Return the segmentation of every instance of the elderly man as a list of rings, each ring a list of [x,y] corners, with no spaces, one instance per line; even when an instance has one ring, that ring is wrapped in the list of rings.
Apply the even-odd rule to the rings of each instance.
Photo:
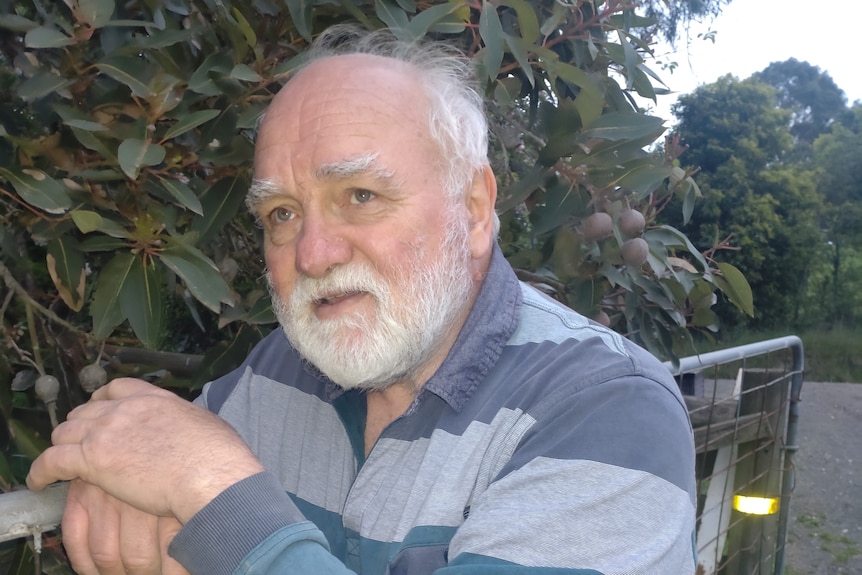
[[[687,413],[672,379],[658,361],[626,340],[518,282],[496,244],[495,180],[487,161],[487,125],[464,60],[438,47],[418,47],[338,28],[319,40],[310,62],[274,97],[256,141],[255,178],[247,203],[263,225],[268,279],[282,329],[264,339],[238,370],[206,386],[197,406],[135,380],[117,380],[98,392],[55,431],[53,447],[34,463],[28,482],[36,490],[57,479],[74,479],[64,522],[64,538],[75,566],[81,573],[177,572],[178,565],[158,551],[170,541],[169,555],[194,574],[264,573],[463,574],[496,573],[636,573],[664,575],[694,572],[694,450]]]

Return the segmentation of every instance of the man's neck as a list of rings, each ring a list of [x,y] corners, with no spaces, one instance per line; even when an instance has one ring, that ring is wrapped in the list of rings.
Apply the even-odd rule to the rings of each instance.
[[[412,403],[418,391],[411,386],[396,384],[381,390],[367,392],[366,400],[367,406],[366,423],[364,435],[365,455],[368,455],[382,432],[388,425],[406,412]]]

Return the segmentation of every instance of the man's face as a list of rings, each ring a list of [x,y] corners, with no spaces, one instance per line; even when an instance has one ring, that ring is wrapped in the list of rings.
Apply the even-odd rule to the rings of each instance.
[[[256,186],[261,196],[256,211],[265,229],[265,253],[275,310],[292,344],[305,357],[341,386],[379,389],[415,376],[424,364],[445,353],[463,323],[474,294],[468,212],[463,201],[447,200],[442,185],[440,151],[428,135],[427,106],[422,90],[399,63],[368,56],[344,56],[319,61],[303,71],[274,99],[258,136],[255,161]]]

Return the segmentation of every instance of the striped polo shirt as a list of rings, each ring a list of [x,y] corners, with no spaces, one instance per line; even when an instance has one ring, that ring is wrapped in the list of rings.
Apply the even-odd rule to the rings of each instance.
[[[231,486],[191,519],[174,540],[169,551],[194,574],[308,574],[417,575],[540,574],[669,575],[694,573],[695,484],[693,439],[687,411],[672,376],[653,356],[614,332],[592,322],[517,279],[498,247],[474,306],[447,358],[404,414],[385,428],[366,459],[364,441],[366,405],[362,391],[343,391],[297,354],[280,329],[265,337],[238,370],[208,384],[197,402],[227,420],[240,434],[268,470]]]

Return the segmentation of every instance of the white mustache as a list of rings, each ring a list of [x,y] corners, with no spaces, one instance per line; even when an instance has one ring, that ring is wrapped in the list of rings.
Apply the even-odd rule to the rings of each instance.
[[[306,276],[298,277],[293,289],[288,298],[290,307],[303,306],[324,303],[351,295],[363,293],[367,293],[381,303],[389,300],[391,292],[390,286],[378,273],[368,266],[360,264],[335,267],[325,276],[321,278],[313,278]]]

